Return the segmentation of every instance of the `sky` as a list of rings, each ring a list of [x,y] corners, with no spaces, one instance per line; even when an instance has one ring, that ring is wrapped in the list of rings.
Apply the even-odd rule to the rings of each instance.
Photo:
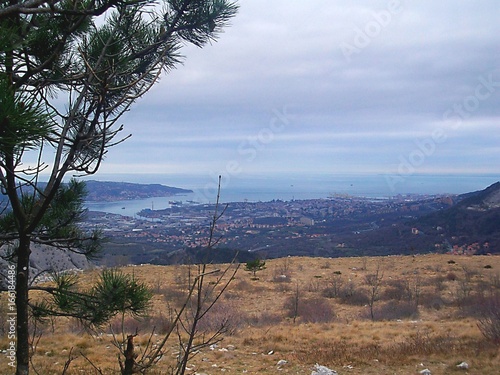
[[[238,14],[215,42],[201,49],[187,45],[183,48],[184,63],[168,74],[122,118],[126,133],[133,134],[129,140],[111,149],[99,173],[138,173],[219,175],[243,178],[254,175],[330,175],[350,173],[365,174],[382,174],[396,180],[415,174],[500,174],[500,10],[497,0],[432,1],[428,0],[352,1],[240,0]]]

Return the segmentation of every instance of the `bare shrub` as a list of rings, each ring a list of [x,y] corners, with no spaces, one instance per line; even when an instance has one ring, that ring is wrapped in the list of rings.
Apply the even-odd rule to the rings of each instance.
[[[456,287],[454,292],[455,302],[459,308],[463,308],[471,304],[471,301],[473,301],[474,297],[472,293],[473,288],[471,282],[466,279],[462,279],[456,282]]]
[[[354,348],[352,344],[343,339],[339,340],[331,340],[323,342],[320,346],[303,345],[302,347],[298,347],[294,352],[294,356],[298,362],[307,363],[329,363],[334,365],[348,363],[356,363],[359,359],[358,355],[359,353],[358,348]]]
[[[439,354],[448,356],[452,355],[459,356],[470,355],[471,351],[485,351],[482,343],[472,338],[466,339],[459,337],[436,335],[432,335],[428,333],[418,332],[405,338],[403,342],[397,342],[387,346],[375,342],[365,343],[348,341],[344,339],[336,339],[324,340],[318,345],[312,345],[305,343],[295,348],[293,355],[297,362],[308,363],[322,363],[334,366],[341,366],[347,363],[364,366],[369,362],[371,368],[375,359],[379,362],[390,365],[401,365],[415,362],[415,356],[426,356]]]
[[[403,319],[416,319],[418,316],[418,308],[414,303],[406,301],[396,301],[392,300],[390,301],[375,307],[373,310],[373,320],[378,321],[385,321]],[[368,319],[372,319],[370,312],[366,310],[366,313],[361,317]]]
[[[192,266],[190,265],[180,265],[175,267],[175,271],[174,280],[175,284],[183,288],[189,288],[191,281],[194,276],[193,275]]]
[[[368,294],[364,290],[360,288],[356,288],[355,284],[352,282],[348,282],[345,286],[341,288],[340,295],[340,299],[342,303],[350,305],[359,306],[363,306],[368,304],[369,300]]]
[[[241,312],[239,310],[234,304],[223,301],[219,301],[217,304],[213,305],[211,309],[199,320],[198,325],[199,331],[210,332],[215,332],[223,328],[225,334],[234,334],[243,321]]]
[[[478,327],[481,332],[486,339],[492,342],[496,345],[500,345],[500,293],[495,295],[484,299],[484,300],[480,310],[480,316],[478,320]]]
[[[272,279],[273,282],[278,283],[289,283],[292,281],[291,277],[285,274],[275,274]]]
[[[307,289],[308,292],[316,293],[320,291],[323,284],[323,281],[315,276],[315,278],[311,279],[308,284]]]
[[[277,325],[283,321],[282,315],[275,313],[267,312],[263,312],[260,314],[254,314],[244,317],[244,323],[253,327],[264,327]]]
[[[226,300],[238,300],[240,299],[240,295],[237,293],[232,292],[230,291],[226,291],[223,297]]]
[[[474,277],[479,275],[479,272],[476,270],[465,265],[464,266],[463,264],[462,269],[464,273],[464,277],[469,281],[471,281]]]
[[[165,301],[170,305],[176,306],[183,303],[183,302],[185,298],[186,292],[175,287],[164,287],[160,289],[160,293],[159,294],[163,295]]]
[[[375,273],[365,275],[365,283],[367,287],[368,291],[368,303],[370,310],[370,314],[373,321],[374,319],[374,310],[375,304],[380,298],[381,288],[383,276],[381,269],[380,263],[378,263],[376,269]]]
[[[287,258],[283,258],[281,262],[276,266],[274,267],[272,281],[278,283],[288,283],[292,281],[292,274],[290,266],[290,260]]]
[[[390,351],[391,351],[394,357],[406,357],[414,355],[426,355],[449,354],[451,348],[458,349],[457,340],[451,336],[433,335],[427,332],[416,332],[418,333],[407,336],[404,342],[397,343],[392,346]]]
[[[387,281],[387,286],[381,294],[380,299],[388,301],[389,300],[401,301],[404,300],[410,300],[409,287],[407,280],[399,279],[396,279]]]
[[[439,292],[444,290],[445,289],[445,285],[446,277],[442,275],[439,275],[435,277],[430,281],[433,286],[434,284],[434,289]]]
[[[276,287],[276,291],[281,292],[290,292],[292,289],[292,285],[289,283],[278,283]]]
[[[336,318],[332,307],[324,298],[309,298],[299,299],[297,305],[294,297],[289,297],[285,302],[284,307],[287,317],[292,318],[296,315],[302,323],[325,323],[333,321]]]
[[[255,289],[254,285],[252,285],[245,279],[240,279],[232,285],[232,290],[241,291],[245,292],[246,291],[254,291]]]
[[[165,334],[171,328],[173,319],[169,316],[159,313],[161,314],[151,316],[146,318],[142,322],[141,327],[141,331],[145,332],[150,331],[153,326],[156,333],[161,334]]]
[[[494,273],[496,274],[490,275],[489,280],[490,285],[494,288],[496,289],[500,289],[500,274],[498,273]]]
[[[172,322],[172,318],[161,313],[157,315],[152,315],[138,319],[131,317],[125,317],[122,319],[121,317],[117,317],[110,322],[108,329],[108,333],[127,332],[147,332],[153,329],[155,333],[162,334],[166,332],[170,329]]]
[[[329,282],[327,287],[323,289],[322,294],[323,297],[330,298],[339,298],[341,293],[342,288],[344,284],[344,281],[340,274],[334,274],[334,275],[331,281]]]
[[[442,308],[446,306],[446,302],[443,299],[440,294],[431,292],[423,292],[420,297],[420,305],[423,306],[428,309],[440,310]]]
[[[330,269],[331,267],[331,265],[329,261],[328,260],[324,260],[326,261],[320,266],[320,269]]]
[[[139,330],[140,321],[139,320],[132,317],[124,317],[123,319],[120,317],[116,317],[110,322],[109,327],[109,331],[106,333],[121,332],[122,332],[122,326],[124,331],[131,332],[135,332]]]

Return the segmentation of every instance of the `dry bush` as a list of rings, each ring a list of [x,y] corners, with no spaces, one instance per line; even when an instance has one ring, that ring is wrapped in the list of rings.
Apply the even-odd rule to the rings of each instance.
[[[230,335],[234,334],[238,328],[242,326],[243,318],[242,313],[235,304],[220,300],[215,304],[211,308],[198,322],[198,330],[201,332],[215,332],[221,329],[225,334]]]
[[[340,299],[341,303],[349,305],[358,306],[366,306],[369,302],[369,297],[366,291],[360,288],[357,288],[353,282],[349,282],[341,288],[340,295]]]
[[[433,288],[438,292],[445,290],[445,285],[446,277],[442,275],[437,275],[428,282],[435,287]]]
[[[342,365],[346,363],[353,363],[355,364],[369,361],[374,359],[374,357],[368,359],[369,354],[366,346],[359,346],[358,344],[354,344],[344,339],[334,339],[332,340],[325,340],[321,343],[317,343],[314,347],[306,344],[296,348],[293,355],[296,361],[304,363],[308,363],[312,364],[316,363],[327,364],[330,366]]]
[[[126,334],[133,334],[136,332],[149,334],[153,329],[156,334],[163,334],[167,332],[171,326],[172,322],[172,318],[161,313],[157,315],[153,315],[136,319],[132,317],[126,317],[122,320],[120,317],[116,317],[111,321],[106,333],[122,334],[122,332]]]
[[[328,286],[322,290],[322,296],[328,298],[336,298],[340,297],[342,289],[344,285],[344,281],[340,273],[338,274],[334,274],[333,278],[328,282]]]
[[[297,301],[295,297],[291,296],[285,301],[284,308],[286,316],[290,318],[299,317],[302,323],[327,323],[333,321],[335,318],[335,314],[331,305],[324,298],[299,298]]]
[[[381,294],[380,300],[387,300],[385,301],[394,300],[398,301],[407,300],[411,300],[412,298],[409,282],[403,279],[396,279],[392,280],[388,280],[387,285]]]
[[[448,335],[432,334],[428,332],[417,332],[406,337],[406,339],[402,342],[396,343],[389,347],[389,350],[395,358],[407,358],[411,356],[428,355],[451,354],[452,351],[463,352],[469,352],[473,346],[469,346],[469,342],[465,342],[463,338]]]
[[[325,260],[325,261],[321,266],[320,264],[320,269],[330,269],[331,267],[330,261],[329,260]]]
[[[169,305],[176,306],[180,306],[185,301],[187,292],[178,288],[174,286],[168,286],[170,287],[165,287],[161,288],[158,294],[162,295],[164,299]]]
[[[392,300],[382,304],[378,305],[374,307],[373,312],[373,321],[385,321],[407,319],[414,319],[418,318],[419,313],[418,308],[415,303],[406,301],[398,301]],[[371,315],[369,311],[367,311],[360,316],[365,319],[371,319]]]
[[[447,305],[446,301],[442,298],[440,294],[438,293],[427,291],[428,292],[423,292],[420,296],[419,300],[419,304],[427,309],[437,310],[441,310],[443,308]]]
[[[241,279],[232,284],[231,290],[242,292],[246,292],[255,291],[255,286],[247,281],[246,279]]]
[[[316,276],[312,279],[311,279],[307,285],[307,291],[313,293],[317,293],[321,291],[324,284],[324,281],[319,277]]]
[[[293,287],[291,284],[287,283],[281,283],[283,282],[276,284],[276,289],[274,289],[278,292],[283,293],[291,292]]]
[[[291,276],[286,274],[281,273],[277,273],[273,275],[272,282],[279,283],[289,283],[292,281]]]
[[[141,332],[147,333],[154,329],[154,332],[160,334],[165,334],[171,328],[172,324],[172,316],[166,316],[160,313],[160,314],[147,317],[141,320],[140,328]]]
[[[494,273],[496,274],[490,275],[489,280],[490,285],[495,289],[500,289],[500,274],[498,273]]]
[[[260,314],[254,314],[243,316],[243,320],[246,325],[253,327],[263,327],[274,326],[279,324],[283,321],[283,317],[281,314],[269,312],[263,312]]]
[[[293,356],[298,361],[311,364],[318,363],[330,366],[343,366],[347,363],[352,364],[356,367],[363,366],[373,366],[374,360],[385,365],[400,367],[406,364],[415,363],[415,357],[420,361],[422,357],[426,357],[438,355],[467,357],[472,352],[482,350],[484,346],[483,341],[445,335],[432,335],[428,333],[417,332],[408,336],[402,341],[385,345],[379,342],[362,342],[352,339],[348,340],[344,338],[323,340],[312,346],[306,342],[295,348]]]
[[[478,306],[478,327],[485,338],[490,341],[497,345],[500,345],[500,294],[497,293],[494,295],[483,299],[481,304]]]
[[[289,258],[284,258],[279,261],[279,262],[274,268],[273,270],[272,281],[278,283],[288,283],[292,281],[292,277],[291,262]]]

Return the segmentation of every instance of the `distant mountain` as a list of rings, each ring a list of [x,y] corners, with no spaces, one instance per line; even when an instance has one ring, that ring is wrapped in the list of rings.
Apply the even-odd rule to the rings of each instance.
[[[191,190],[179,188],[158,184],[142,184],[122,182],[114,182],[90,180],[86,182],[88,193],[86,200],[91,201],[114,201],[149,198],[154,197],[164,197],[182,194],[192,193],[194,191]]]

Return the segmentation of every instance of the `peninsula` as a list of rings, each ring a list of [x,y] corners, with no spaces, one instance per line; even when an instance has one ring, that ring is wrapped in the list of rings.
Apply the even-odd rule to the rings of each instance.
[[[115,182],[90,180],[85,182],[88,192],[86,200],[92,202],[104,202],[151,198],[154,197],[165,197],[192,193],[192,190],[174,187],[158,184],[142,184],[123,182]]]

